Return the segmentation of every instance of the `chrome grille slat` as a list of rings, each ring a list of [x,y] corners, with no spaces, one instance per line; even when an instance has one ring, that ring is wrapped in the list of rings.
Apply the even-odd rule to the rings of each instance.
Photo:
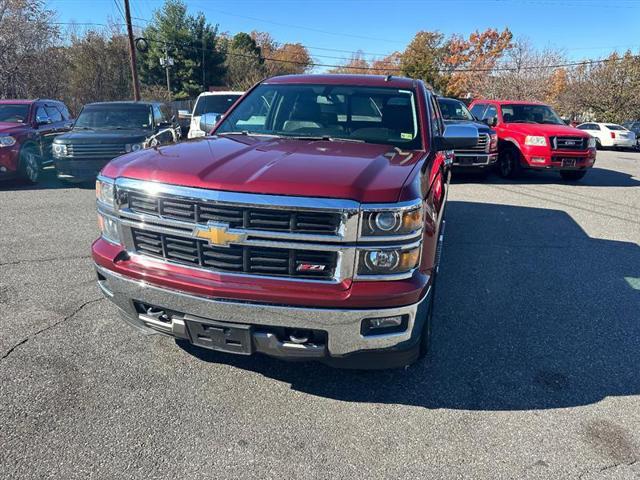
[[[458,150],[456,150],[456,153],[474,153],[483,152],[488,153],[490,139],[490,135],[486,133],[480,133],[478,136],[478,141],[474,147]]]
[[[552,149],[557,150],[586,150],[587,146],[588,139],[576,136],[550,136],[550,141]]]
[[[127,196],[128,207],[133,213],[151,214],[172,220],[177,220],[198,223],[205,223],[209,221],[226,223],[233,228],[244,228],[250,230],[278,231],[295,233],[326,234],[337,234],[341,224],[341,213],[313,212],[298,212],[291,210],[277,210],[259,207],[218,204],[211,204],[203,201],[186,199],[177,197],[153,196],[138,192],[128,191]]]
[[[309,251],[286,248],[269,248],[249,246],[211,247],[207,242],[201,240],[182,238],[162,233],[154,232],[132,228],[131,231],[135,248],[140,253],[176,263],[224,272],[240,272],[258,275],[280,276],[295,278],[310,278],[331,279],[337,267],[337,252],[323,252]],[[303,263],[309,263],[325,265],[325,269],[318,271],[298,271],[297,266]],[[243,261],[246,255],[247,262]]]
[[[90,158],[114,158],[123,154],[126,153],[124,144],[67,144],[67,154],[69,157]]]

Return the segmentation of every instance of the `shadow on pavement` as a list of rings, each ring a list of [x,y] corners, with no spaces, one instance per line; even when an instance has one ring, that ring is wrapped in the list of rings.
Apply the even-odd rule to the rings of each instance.
[[[622,172],[601,168],[596,166],[589,171],[583,179],[573,182],[564,181],[560,176],[558,172],[548,171],[534,171],[528,170],[523,172],[518,178],[512,179],[503,179],[493,172],[488,175],[483,176],[478,174],[455,171],[452,176],[452,183],[456,184],[473,183],[504,184],[550,184],[569,185],[577,187],[636,187],[640,186],[640,179],[637,179],[632,175]],[[638,162],[640,162],[640,156],[638,156]]]
[[[63,182],[57,178],[55,170],[53,167],[46,167],[42,170],[40,179],[38,183],[34,185],[18,178],[9,179],[0,181],[0,191],[20,191],[41,190],[64,189],[76,188],[83,189],[95,189],[95,181],[76,183]]]
[[[342,401],[400,404],[436,408],[475,410],[510,410],[558,408],[590,404],[609,396],[640,395],[640,248],[637,244],[590,238],[564,211],[453,201],[448,204],[447,231],[435,313],[432,349],[427,359],[404,370],[369,372],[340,371],[314,363],[288,363],[260,356],[237,357],[179,344],[189,353],[204,361],[229,364],[290,384],[292,389]]]

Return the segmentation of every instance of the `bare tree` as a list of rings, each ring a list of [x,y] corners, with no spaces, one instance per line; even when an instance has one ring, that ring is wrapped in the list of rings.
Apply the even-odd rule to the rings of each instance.
[[[43,0],[0,0],[0,97],[5,98],[45,96],[60,93],[64,81],[57,63],[64,52],[57,47],[60,41],[60,33],[58,27],[53,24],[54,12],[46,8]]]
[[[507,52],[503,61],[497,65],[493,75],[488,77],[481,89],[482,96],[489,98],[497,98],[546,101],[551,93],[550,90],[556,66],[565,62],[566,58],[561,51],[546,49],[539,51],[533,48],[527,40],[517,40]]]

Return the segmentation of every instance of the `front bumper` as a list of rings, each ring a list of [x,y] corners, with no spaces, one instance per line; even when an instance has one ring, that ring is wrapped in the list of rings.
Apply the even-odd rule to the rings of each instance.
[[[120,275],[96,264],[99,286],[103,292],[119,309],[123,318],[130,324],[146,333],[162,333],[197,344],[194,340],[194,332],[189,330],[189,319],[193,318],[235,326],[254,326],[252,351],[286,359],[314,359],[333,364],[341,358],[348,360],[359,354],[388,354],[389,360],[384,362],[382,368],[391,368],[408,364],[417,357],[417,347],[431,293],[430,288],[418,303],[399,307],[371,309],[345,309],[300,307],[243,302],[191,295],[159,287]],[[395,316],[406,315],[406,330],[394,333],[371,335],[362,335],[361,328],[364,319]],[[291,342],[277,333],[281,328],[309,331],[324,332],[325,343],[300,344]],[[173,313],[162,321],[141,313],[140,304]]]
[[[458,169],[468,168],[481,169],[487,168],[492,166],[498,161],[498,152],[489,154],[477,153],[455,153],[454,160],[452,166]]]
[[[57,172],[58,178],[65,180],[85,181],[90,180],[94,180],[102,169],[111,159],[79,159],[55,158],[54,162]]]

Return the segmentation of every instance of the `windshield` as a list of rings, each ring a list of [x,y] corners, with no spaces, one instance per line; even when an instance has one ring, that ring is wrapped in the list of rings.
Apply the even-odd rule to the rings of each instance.
[[[627,129],[619,125],[611,124],[606,124],[606,126],[609,130],[613,130],[620,131],[625,130]]]
[[[394,145],[402,148],[415,149],[421,148],[416,102],[412,91],[393,88],[381,88],[333,85],[265,85],[255,88],[216,129],[216,134],[238,132],[276,135],[303,139],[320,138],[335,140],[345,140]]]
[[[29,112],[29,104],[0,104],[0,122],[15,123],[23,123],[27,121]]]
[[[442,115],[445,120],[466,120],[473,121],[475,119],[464,104],[464,103],[458,100],[446,98],[438,98],[438,102]]]
[[[502,105],[502,114],[504,123],[525,123],[548,124],[553,124],[566,125],[551,107],[544,105],[517,104]]]
[[[242,94],[225,94],[223,95],[203,95],[199,97],[195,106],[193,114],[195,116],[200,116],[206,113],[213,113],[224,114]]]
[[[105,104],[103,105],[90,105],[83,108],[73,128],[108,129],[150,129],[152,124],[151,108],[147,105]]]

